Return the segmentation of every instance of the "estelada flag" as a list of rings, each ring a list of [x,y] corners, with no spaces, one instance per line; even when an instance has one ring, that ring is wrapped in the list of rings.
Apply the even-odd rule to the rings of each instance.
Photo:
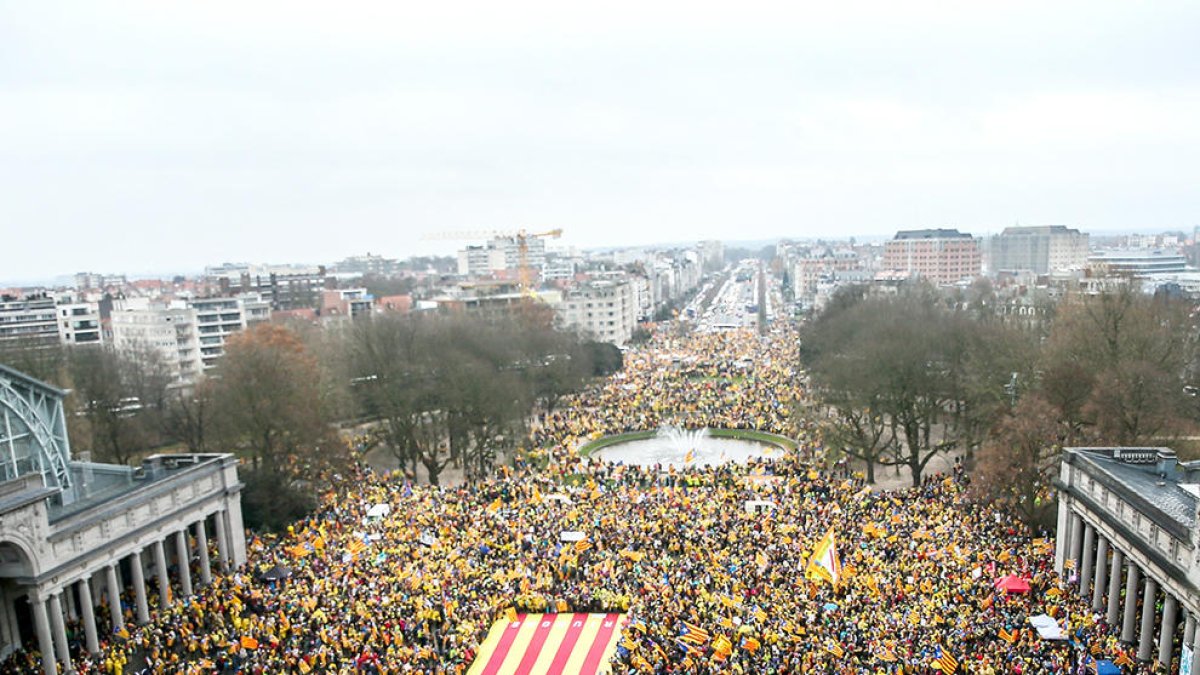
[[[836,586],[841,575],[841,563],[837,553],[834,532],[832,527],[817,544],[813,551],[806,569],[805,576],[811,580],[824,580]]]

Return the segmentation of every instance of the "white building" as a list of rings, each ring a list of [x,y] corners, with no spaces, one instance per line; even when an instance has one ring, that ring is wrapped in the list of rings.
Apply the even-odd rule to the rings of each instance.
[[[495,274],[514,274],[522,267],[520,240],[516,237],[497,237],[490,240],[483,246],[469,246],[458,252],[458,273],[463,276],[485,276]],[[539,274],[545,265],[546,261],[545,240],[538,236],[526,236],[525,263]]]
[[[156,307],[158,308],[132,309],[112,312],[110,319],[114,346],[120,349],[152,349],[159,353],[177,382],[194,382],[203,370],[195,309],[180,307]]]
[[[6,295],[0,297],[0,340],[19,340],[29,343],[52,344],[60,339],[56,314],[56,302],[54,298],[46,295],[30,296],[21,299]]]
[[[637,301],[634,284],[627,280],[606,279],[584,282],[571,287],[565,291],[562,301],[558,306],[560,320],[563,326],[578,329],[596,340],[622,346],[630,339],[637,324]]]
[[[1174,451],[1158,447],[1065,448],[1056,485],[1058,492],[1057,542],[1055,548],[1055,569],[1073,579],[1078,593],[1124,643],[1136,644],[1138,661],[1157,660],[1171,673],[1175,642],[1181,643],[1179,672],[1200,672],[1200,652],[1196,651],[1197,620],[1200,605],[1200,462],[1180,463]]]
[[[224,354],[224,346],[227,338],[251,325],[270,320],[270,303],[256,295],[248,294],[235,297],[193,299],[189,304],[196,314],[196,324],[203,367],[207,369],[214,366],[218,358]]]
[[[57,305],[56,309],[58,316],[58,329],[60,341],[66,345],[97,344],[102,343],[102,331],[100,310],[97,303],[66,303]]]
[[[229,454],[155,455],[144,460],[140,468],[77,461],[71,457],[62,403],[66,392],[0,365],[0,443],[7,448],[0,462],[0,659],[19,649],[41,653],[41,674],[74,673],[73,664],[85,654],[99,655],[102,643],[125,633],[126,626],[149,624],[151,599],[162,612],[212,582],[215,573],[232,572],[247,562],[236,458]],[[133,590],[130,619],[122,611],[122,590],[128,586]],[[72,640],[66,629],[74,620],[81,627]],[[211,557],[209,542],[215,540],[216,558]]]

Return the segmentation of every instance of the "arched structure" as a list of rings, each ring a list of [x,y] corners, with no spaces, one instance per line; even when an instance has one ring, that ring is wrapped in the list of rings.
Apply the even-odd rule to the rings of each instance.
[[[32,473],[40,473],[44,487],[58,489],[59,499],[65,504],[73,501],[75,494],[70,468],[70,451],[62,402],[66,392],[0,364],[0,481],[14,479]]]
[[[242,520],[236,458],[229,454],[156,455],[144,459],[139,469],[71,460],[62,401],[67,393],[0,364],[0,660],[16,649],[35,649],[41,654],[43,675],[73,672],[72,660],[82,652],[98,653],[101,638],[122,631],[126,619],[121,609],[121,590],[130,589],[135,599],[135,620],[140,624],[149,621],[149,597],[153,592],[161,606],[193,594],[193,569],[200,585],[210,583],[214,570],[229,571],[246,563],[246,545]],[[68,622],[82,625],[82,645],[69,640]]]

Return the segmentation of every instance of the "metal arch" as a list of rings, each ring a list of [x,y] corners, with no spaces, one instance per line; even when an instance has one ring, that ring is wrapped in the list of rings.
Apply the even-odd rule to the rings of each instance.
[[[66,495],[72,486],[69,465],[69,447],[67,439],[61,401],[52,400],[44,393],[31,389],[24,393],[18,390],[9,379],[0,377],[0,408],[5,414],[5,427],[0,432],[10,441],[23,436],[30,436],[38,451],[37,456],[45,487],[59,487]],[[27,433],[16,437],[11,434],[9,416],[10,412],[23,425]]]

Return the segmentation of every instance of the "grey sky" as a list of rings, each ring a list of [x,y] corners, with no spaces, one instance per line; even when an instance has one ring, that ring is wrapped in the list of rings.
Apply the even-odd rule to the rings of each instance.
[[[1188,228],[1200,222],[1200,2],[861,2],[783,3],[511,2],[56,2],[0,0],[0,217],[4,280],[38,279],[85,269],[133,273],[191,269],[226,260],[325,262],[368,250],[393,256],[453,250],[457,243],[420,241],[423,232],[563,226],[568,244],[595,246],[695,239],[890,233],[900,227],[953,226],[983,234],[1013,223],[1064,223],[1088,229]]]

